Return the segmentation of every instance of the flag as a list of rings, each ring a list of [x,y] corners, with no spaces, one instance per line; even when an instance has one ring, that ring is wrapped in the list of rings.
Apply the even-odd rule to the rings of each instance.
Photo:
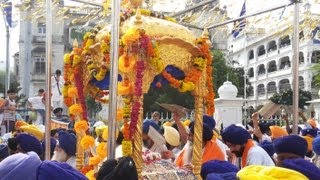
[[[236,38],[244,28],[246,24],[246,19],[242,19],[238,21],[236,21],[234,22],[234,26],[232,32],[234,38]],[[245,16],[246,12],[246,1],[244,1],[240,14],[240,17]]]
[[[5,17],[7,22],[7,25],[10,27],[12,27],[12,2],[6,2],[4,8]]]

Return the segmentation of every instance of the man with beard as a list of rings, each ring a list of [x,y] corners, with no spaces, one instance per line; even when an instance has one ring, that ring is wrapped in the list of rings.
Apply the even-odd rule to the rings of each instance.
[[[260,147],[254,144],[253,140],[249,132],[241,127],[240,127],[233,124],[228,127],[222,132],[222,138],[225,143],[230,149],[231,152],[235,154],[238,158],[241,158],[241,168],[243,168],[249,165],[255,165],[274,166],[274,164],[272,160],[265,150],[264,150]]]
[[[76,150],[76,136],[72,133],[65,131],[60,131],[58,134],[58,142],[57,142],[54,154],[52,158],[52,160],[55,160],[59,162],[65,162],[71,166],[75,168],[76,168],[76,156],[75,158]]]
[[[225,156],[213,137],[213,133],[212,129],[214,128],[215,124],[213,118],[209,118],[208,116],[204,115],[203,118],[203,125],[202,146],[203,150],[202,159],[202,163],[204,163],[210,160],[219,160],[223,161],[225,160]],[[177,157],[175,161],[175,164],[179,167],[184,167],[191,170],[192,168],[191,164],[192,154],[193,145],[194,127],[194,122],[191,122],[189,126],[190,131],[187,143],[186,144]]]

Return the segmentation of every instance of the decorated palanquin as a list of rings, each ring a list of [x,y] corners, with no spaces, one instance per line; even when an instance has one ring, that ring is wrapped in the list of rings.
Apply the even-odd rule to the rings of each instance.
[[[118,95],[121,99],[121,106],[118,110],[117,117],[123,126],[122,130],[124,137],[122,144],[123,156],[130,156],[134,158],[139,176],[141,178],[143,164],[142,153],[143,94],[151,88],[160,88],[167,84],[178,89],[181,93],[192,92],[195,99],[195,131],[193,157],[194,173],[199,179],[201,166],[202,150],[202,115],[205,113],[210,115],[214,114],[214,97],[212,79],[212,58],[209,52],[210,43],[206,29],[202,36],[197,38],[186,28],[176,23],[171,19],[147,10],[127,10],[121,14],[121,19],[119,45],[119,65],[118,84]],[[105,103],[109,102],[107,98],[110,75],[110,26],[97,27],[85,35],[82,45],[75,43],[73,51],[64,57],[66,86],[63,90],[65,103],[69,106],[70,113],[76,121],[75,128],[78,134],[77,161],[79,169],[85,167],[87,173],[89,167],[95,167],[105,158],[106,154],[95,152],[93,138],[89,138],[85,133],[88,127],[84,126],[84,122],[87,118],[84,97],[89,94],[98,101]],[[84,152],[90,152],[94,156],[89,158],[89,166],[84,166]],[[106,144],[100,146],[100,151],[106,150]],[[94,174],[90,170],[88,176]]]

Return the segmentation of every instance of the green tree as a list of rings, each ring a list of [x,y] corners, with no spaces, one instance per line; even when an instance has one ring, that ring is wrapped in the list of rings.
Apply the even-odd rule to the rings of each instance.
[[[212,52],[213,56],[213,81],[215,93],[217,99],[218,95],[217,92],[219,87],[223,85],[224,82],[228,80],[234,84],[238,89],[238,96],[243,96],[244,94],[244,69],[240,67],[232,67],[234,66],[238,66],[237,62],[229,62],[229,63],[225,60],[224,55],[221,51],[217,50],[213,50]],[[250,87],[248,86],[249,84],[247,79],[247,81],[247,87]]]
[[[101,103],[95,101],[95,99],[90,96],[86,96],[86,104],[88,113],[88,117],[91,118],[95,118],[97,113],[102,110],[102,106]]]

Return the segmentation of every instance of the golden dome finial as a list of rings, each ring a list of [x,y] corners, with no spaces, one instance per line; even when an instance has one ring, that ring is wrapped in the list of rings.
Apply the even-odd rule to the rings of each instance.
[[[77,48],[78,47],[78,43],[77,39],[74,39],[73,43],[73,47]]]
[[[209,38],[209,32],[207,28],[208,27],[205,27],[201,37],[207,41],[205,42],[209,45],[211,45],[212,44]]]
[[[139,7],[136,12],[136,14],[134,23],[137,24],[142,24],[141,16],[141,12]]]
[[[203,33],[202,34],[202,38],[207,39],[209,39],[209,33],[207,27],[205,27]]]

